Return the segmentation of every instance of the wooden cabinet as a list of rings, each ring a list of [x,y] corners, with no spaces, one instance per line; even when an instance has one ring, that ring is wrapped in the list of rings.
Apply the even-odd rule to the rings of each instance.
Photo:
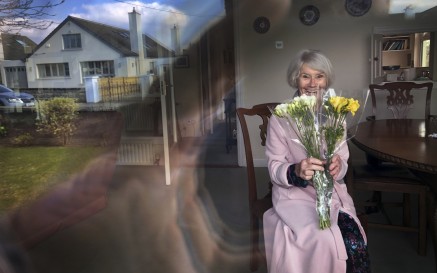
[[[382,66],[394,66],[398,65],[402,68],[407,68],[414,67],[414,34],[410,35],[388,36],[383,37],[382,46]]]

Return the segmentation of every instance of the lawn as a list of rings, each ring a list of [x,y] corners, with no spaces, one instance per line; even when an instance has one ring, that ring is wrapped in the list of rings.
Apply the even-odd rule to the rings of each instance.
[[[38,197],[56,184],[66,180],[73,174],[84,168],[89,161],[103,153],[103,147],[38,147],[0,147],[0,212],[4,212],[12,208],[17,207]]]

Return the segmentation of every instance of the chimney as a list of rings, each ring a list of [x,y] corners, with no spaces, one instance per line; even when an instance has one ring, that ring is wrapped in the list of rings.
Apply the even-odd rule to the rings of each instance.
[[[180,38],[179,29],[175,24],[172,30],[171,28],[171,36],[172,40],[173,48],[175,52],[175,55],[178,56],[182,54],[181,49],[180,42]]]
[[[24,45],[24,53],[27,54],[31,54],[33,50],[32,51],[32,47],[26,45],[25,47]]]
[[[142,74],[144,65],[143,66],[145,54],[143,43],[143,37],[141,23],[141,14],[137,13],[133,7],[133,11],[129,13],[129,24],[130,36],[131,50],[136,53],[138,53],[139,59],[139,70],[140,74]]]

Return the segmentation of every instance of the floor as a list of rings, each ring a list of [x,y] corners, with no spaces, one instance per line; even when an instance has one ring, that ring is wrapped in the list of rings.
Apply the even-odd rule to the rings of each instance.
[[[198,140],[185,147],[185,155],[180,158],[180,165],[172,170],[172,185],[166,186],[164,182],[164,169],[158,166],[148,167],[118,166],[113,177],[108,185],[108,202],[106,208],[71,226],[53,234],[29,249],[23,250],[16,243],[7,222],[3,218],[0,233],[2,251],[0,257],[0,272],[82,273],[179,272],[177,273],[198,272],[242,273],[250,272],[248,264],[248,212],[245,169],[236,167],[236,147],[232,148],[230,154],[226,152],[223,138],[213,137],[208,139]],[[435,272],[434,252],[429,235],[427,256],[419,256],[416,251],[417,243],[417,235],[413,234],[369,228],[368,235],[370,256],[373,273],[410,272]],[[257,176],[261,180],[267,179],[268,174],[265,168],[256,168]],[[352,154],[361,160],[362,156],[358,150],[352,149]],[[267,272],[266,267],[261,267],[257,272]],[[8,266],[16,270],[6,271]],[[391,216],[398,217],[395,211]]]

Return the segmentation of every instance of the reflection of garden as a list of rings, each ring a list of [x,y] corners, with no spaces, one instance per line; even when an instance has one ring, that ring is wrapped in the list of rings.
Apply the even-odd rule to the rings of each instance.
[[[66,181],[70,176],[86,167],[89,162],[105,153],[114,151],[119,142],[121,131],[121,115],[115,111],[107,112],[80,112],[75,122],[76,128],[68,144],[64,146],[60,145],[60,139],[47,133],[37,133],[36,118],[36,113],[15,113],[2,116],[2,122],[8,130],[6,136],[0,137],[0,170],[1,176],[0,211],[4,211],[36,199],[55,185]]]
[[[21,113],[1,114],[0,122],[6,129],[6,134],[0,137],[0,147],[11,146],[57,146],[61,144],[59,139],[47,133],[37,131],[36,113],[29,112],[27,113]],[[73,133],[69,143],[65,146],[105,146],[109,144],[116,133],[113,126],[109,124],[114,122],[114,116],[120,115],[114,111],[106,111],[94,112],[84,111],[79,113],[74,123],[76,128]],[[24,143],[20,143],[19,139],[23,139],[26,134],[32,136]]]

